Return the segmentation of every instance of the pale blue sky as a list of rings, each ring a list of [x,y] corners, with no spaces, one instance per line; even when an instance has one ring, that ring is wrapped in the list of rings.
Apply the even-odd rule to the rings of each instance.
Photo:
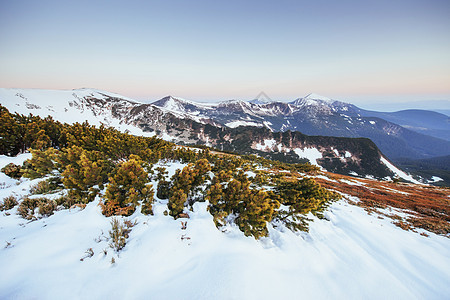
[[[90,87],[112,91],[139,99],[155,100],[169,94],[195,100],[251,99],[261,91],[278,100],[292,100],[312,92],[357,103],[427,100],[450,99],[450,1],[419,0],[371,1],[51,1],[0,1],[0,87],[66,89]]]

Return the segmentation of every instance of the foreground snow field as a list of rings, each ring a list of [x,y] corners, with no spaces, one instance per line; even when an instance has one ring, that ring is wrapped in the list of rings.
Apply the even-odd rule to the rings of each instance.
[[[269,226],[270,236],[257,241],[251,237],[246,237],[238,228],[228,225],[223,232],[215,227],[212,216],[206,211],[207,203],[196,203],[189,219],[174,219],[163,214],[167,208],[166,201],[157,200],[154,206],[155,216],[146,216],[137,212],[126,219],[136,223],[124,248],[119,254],[109,247],[110,218],[103,217],[97,200],[82,209],[60,210],[50,217],[30,222],[16,215],[17,207],[0,214],[0,264],[2,268],[0,275],[0,299],[446,299],[450,293],[450,239],[430,233],[428,237],[396,227],[389,218],[382,219],[342,200],[331,205],[325,215],[328,220],[320,220],[311,216],[310,232],[297,235],[285,228]],[[12,194],[25,195],[32,183],[28,180],[16,181],[0,173],[0,183],[5,183],[0,190],[0,199]],[[16,158],[0,157],[0,168],[12,161],[18,164],[30,155],[23,155]],[[184,165],[174,163],[169,169],[171,173]],[[181,229],[181,221],[187,221],[186,230]],[[94,254],[88,258],[86,251],[91,248]]]

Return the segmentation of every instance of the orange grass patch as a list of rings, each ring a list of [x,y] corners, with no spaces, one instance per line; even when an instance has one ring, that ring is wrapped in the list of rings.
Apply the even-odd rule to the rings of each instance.
[[[450,189],[424,185],[388,182],[357,178],[329,173],[324,174],[331,179],[338,181],[332,182],[322,178],[316,178],[316,181],[326,188],[340,192],[349,195],[358,197],[361,200],[356,205],[363,207],[370,212],[376,211],[378,213],[389,217],[395,219],[394,224],[406,230],[414,230],[414,228],[421,228],[439,234],[448,236],[450,232]],[[394,214],[387,214],[378,209],[384,209],[390,207],[400,209],[409,215],[409,217],[400,217]],[[342,179],[351,181],[359,185],[355,185],[340,181]]]

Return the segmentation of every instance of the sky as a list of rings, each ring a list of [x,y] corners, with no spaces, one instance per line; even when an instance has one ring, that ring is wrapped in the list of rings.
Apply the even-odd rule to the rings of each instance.
[[[115,92],[135,99],[152,101],[169,95],[200,101],[216,101],[230,99],[252,99],[263,90],[272,100],[291,101],[312,92],[367,107],[431,101],[447,106],[450,99],[450,0],[308,1],[116,1],[59,1],[0,0],[0,87],[21,88],[70,89],[88,87]]]

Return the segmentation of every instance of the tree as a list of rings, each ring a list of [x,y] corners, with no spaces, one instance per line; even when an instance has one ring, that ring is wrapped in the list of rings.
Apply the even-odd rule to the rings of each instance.
[[[48,135],[46,135],[45,130],[39,130],[39,131],[34,138],[33,143],[32,141],[31,146],[33,149],[37,149],[42,150],[47,148],[51,146],[51,141]]]
[[[56,161],[58,156],[59,151],[53,148],[49,148],[45,150],[39,150],[31,149],[32,157],[30,160],[25,161],[24,166],[24,176],[33,179],[43,177],[46,175],[50,174],[57,169]]]
[[[14,156],[18,154],[22,149],[21,145],[22,143],[22,136],[20,132],[20,126],[6,108],[0,105],[0,154],[5,155]]]
[[[60,164],[66,167],[62,173],[62,181],[64,185],[69,191],[69,197],[73,203],[87,203],[93,201],[95,197],[106,182],[108,177],[108,173],[112,170],[111,165],[107,160],[103,159],[102,153],[95,151],[88,151],[76,146],[72,146],[71,148],[65,149],[59,160]]]
[[[198,188],[206,181],[206,175],[211,169],[209,162],[205,159],[201,159],[194,164],[190,164],[181,170],[177,170],[172,179],[172,183],[169,192],[169,198],[168,207],[172,216],[177,217],[183,210],[186,200],[191,204],[198,200],[198,197],[204,197],[198,193],[202,191]]]
[[[114,215],[132,215],[141,200],[144,204],[144,211],[151,214],[151,204],[153,200],[153,191],[152,186],[147,182],[149,181],[148,174],[142,167],[140,158],[134,155],[131,155],[129,160],[122,163],[118,166],[114,176],[109,178],[109,182],[105,194],[105,200],[103,206],[103,213],[107,216]]]
[[[183,212],[185,203],[187,199],[187,196],[182,189],[174,189],[168,203],[168,207],[172,216],[176,217]]]
[[[234,179],[227,183],[229,177],[226,172],[221,171],[213,180],[208,190],[206,199],[210,202],[209,210],[214,217],[215,224],[219,227],[226,224],[228,216],[233,215],[234,221],[244,233],[247,236],[252,235],[257,239],[263,236],[266,236],[268,232],[266,223],[272,220],[276,210],[279,206],[279,202],[271,198],[267,192],[263,190],[256,190],[250,189],[250,183],[247,177],[243,172],[239,172]]]
[[[284,205],[289,207],[289,211],[283,210],[278,212],[276,218],[284,223],[289,228],[294,231],[308,231],[308,226],[306,214],[310,212],[319,218],[323,217],[322,213],[332,200],[333,201],[339,199],[340,195],[324,188],[312,178],[305,178],[298,180],[295,178],[291,179],[285,178],[281,178],[278,182],[271,196],[278,199]]]
[[[248,194],[248,198],[242,202],[238,210],[239,214],[235,221],[236,223],[246,236],[253,235],[257,239],[264,236],[267,236],[268,232],[266,224],[274,218],[275,210],[279,207],[279,203],[277,201],[273,201],[264,190],[253,190]]]
[[[329,191],[321,186],[312,178],[304,178],[300,180],[295,179],[291,180],[284,179],[279,181],[275,190],[282,200],[282,204],[290,206],[290,211],[293,213],[303,214],[321,212],[325,208],[326,204],[334,199],[338,199],[339,195],[330,191]]]

